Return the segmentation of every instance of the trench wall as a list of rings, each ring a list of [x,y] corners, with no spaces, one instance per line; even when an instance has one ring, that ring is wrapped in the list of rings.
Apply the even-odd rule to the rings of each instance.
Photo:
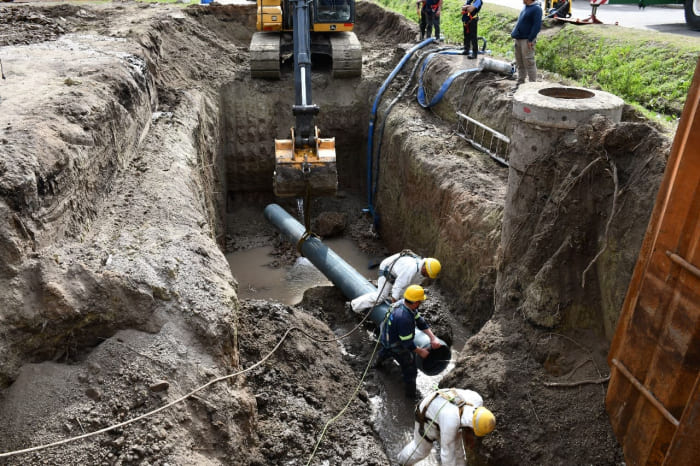
[[[220,142],[220,152],[224,167],[225,188],[231,197],[244,192],[271,192],[275,164],[274,139],[289,139],[294,122],[292,107],[294,103],[294,87],[293,76],[285,74],[281,81],[261,80],[233,81],[223,87],[221,93],[222,138]],[[371,83],[361,79],[332,80],[328,73],[318,73],[313,76],[312,101],[321,107],[315,121],[323,137],[334,137],[336,142],[336,155],[340,189],[360,190],[364,185],[364,152],[369,114],[366,107]]]
[[[0,156],[0,171],[0,212],[5,220],[0,228],[0,319],[3,323],[0,345],[0,387],[12,381],[22,363],[60,358],[69,359],[103,341],[119,329],[132,328],[156,333],[169,313],[171,320],[184,322],[201,339],[232,361],[237,360],[232,324],[237,303],[228,265],[215,242],[223,237],[221,215],[220,107],[215,94],[195,90],[173,92],[168,81],[180,77],[170,71],[163,57],[178,50],[187,32],[173,26],[172,18],[166,17],[136,42],[99,40],[100,53],[94,54],[95,39],[69,35],[52,46],[50,60],[44,59],[45,47],[7,48],[4,59],[13,65],[6,84],[9,95],[31,95],[33,99],[22,103],[22,117],[12,118],[13,102],[4,101],[6,116],[14,127],[4,134],[4,150]],[[24,65],[32,69],[33,83],[16,78]],[[28,94],[22,86],[32,86],[43,91]],[[65,75],[81,77],[69,86]],[[179,66],[179,73],[191,72]],[[63,63],[72,64],[67,72]]]
[[[529,204],[518,193],[508,194],[521,200],[513,220],[519,227],[501,239],[501,226],[508,174],[487,156],[476,151],[449,130],[454,129],[457,109],[508,136],[519,128],[512,116],[512,83],[493,73],[475,73],[455,82],[440,103],[429,111],[414,106],[390,113],[382,145],[377,206],[383,238],[394,251],[409,247],[420,253],[446,259],[440,282],[467,306],[464,312],[487,318],[494,311],[508,315],[519,314],[535,327],[553,329],[589,328],[607,339],[611,339],[668,154],[668,141],[654,127],[641,121],[615,124],[604,118],[592,119],[551,142],[551,155],[540,161],[537,173],[521,175],[535,180],[537,194]],[[446,78],[464,65],[460,58],[436,57],[428,67],[423,81],[427,96],[434,96]]]
[[[423,255],[436,257],[444,263],[439,280],[446,289],[453,292],[460,312],[466,317],[485,323],[492,310],[492,293],[496,252],[499,244],[505,189],[506,171],[487,156],[472,149],[468,144],[452,134],[449,125],[437,124],[421,109],[414,106],[395,110],[389,114],[382,144],[380,167],[376,204],[382,237],[392,251],[410,248]]]

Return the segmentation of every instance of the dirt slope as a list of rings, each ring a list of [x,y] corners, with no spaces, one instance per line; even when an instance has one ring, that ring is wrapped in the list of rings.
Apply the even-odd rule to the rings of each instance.
[[[269,84],[251,83],[247,74],[247,46],[255,24],[251,6],[178,7],[128,3],[97,5],[3,5],[0,9],[0,56],[7,79],[0,83],[0,391],[0,453],[63,439],[133,418],[164,405],[217,378],[256,364],[292,326],[329,339],[341,319],[328,318],[330,308],[341,310],[343,298],[330,291],[313,291],[299,307],[263,302],[238,302],[235,283],[221,249],[231,229],[225,228],[226,180],[222,179],[227,155],[218,141],[268,143],[258,136],[269,129],[262,125],[233,135],[219,92],[233,83],[286,109],[289,103],[275,100],[289,83]],[[454,110],[466,106],[507,132],[508,82],[489,74],[474,81],[484,100],[465,100],[463,86],[431,113],[406,100],[388,117],[385,147],[400,175],[383,186],[384,242],[391,249],[438,250],[458,265],[445,273],[435,324],[464,322],[474,334],[456,368],[442,383],[480,390],[499,418],[498,430],[481,444],[472,464],[618,464],[622,459],[603,410],[604,384],[595,383],[571,388],[547,387],[542,381],[604,377],[607,339],[593,331],[538,327],[519,317],[517,303],[494,310],[493,299],[500,220],[506,173],[488,166],[488,158],[451,140]],[[80,442],[0,460],[4,464],[305,464],[324,425],[342,406],[346,395],[359,381],[370,343],[352,348],[358,359],[350,361],[336,344],[315,344],[293,332],[264,367],[215,384],[152,418]],[[360,2],[358,32],[366,54],[363,71],[367,104],[397,61],[414,37],[414,25],[367,2]],[[372,424],[368,393],[361,393],[341,421],[329,429],[313,464],[382,465],[392,461]],[[261,232],[255,242],[277,244],[282,262],[293,254],[293,246],[276,243],[276,236],[245,217],[238,230]],[[439,61],[427,83],[431,94],[461,62]],[[354,237],[379,252],[366,218],[349,227]],[[399,193],[420,175],[429,177],[430,195]],[[410,227],[405,202],[416,204],[430,228]],[[630,151],[626,145],[597,146],[594,141],[582,149]],[[344,161],[353,175],[363,175],[361,160]],[[633,249],[645,226],[633,225],[629,249]],[[357,118],[364,129],[368,116],[337,115],[327,121]],[[654,145],[655,176],[664,149]],[[361,130],[347,145],[363,146]],[[406,429],[411,431],[410,404],[406,404]],[[368,382],[373,394],[379,390],[375,379]]]

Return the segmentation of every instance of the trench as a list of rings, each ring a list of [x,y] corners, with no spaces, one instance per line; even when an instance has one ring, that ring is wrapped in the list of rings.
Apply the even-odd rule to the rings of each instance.
[[[288,264],[279,266],[274,256],[274,247],[269,245],[258,246],[254,240],[250,249],[244,248],[225,254],[238,283],[238,295],[241,300],[254,299],[280,303],[292,306],[301,304],[306,291],[316,287],[332,286],[331,282],[306,258],[298,257]],[[413,438],[413,401],[405,398],[398,364],[393,362],[381,370],[373,370],[364,381],[364,387],[370,395],[372,411],[372,423],[381,440],[389,458],[395,458],[402,447]],[[354,240],[344,236],[328,239],[323,242],[368,280],[376,283],[376,269],[369,266],[376,263],[377,258],[362,250]],[[372,325],[365,325],[340,342],[344,356],[353,362],[349,365],[355,369],[362,368],[370,362],[371,351],[376,341],[376,334]],[[426,394],[438,385],[444,374],[451,370],[460,353],[454,349],[463,347],[469,332],[453,321],[451,339],[453,350],[451,362],[442,374],[431,376],[418,372],[417,385],[419,392]],[[335,335],[346,335],[361,321],[362,316],[354,315],[349,319],[333,319],[328,323]],[[249,205],[230,211],[229,218],[250,218],[253,208]],[[421,464],[439,464],[434,453]],[[356,348],[364,348],[364,352],[356,354]],[[239,242],[245,242],[248,238],[239,238]],[[349,394],[353,387],[348,387]]]
[[[277,235],[275,228],[264,220],[262,212],[269,202],[280,203],[303,224],[298,199],[275,199],[270,190],[274,160],[272,137],[285,138],[293,118],[284,97],[294,94],[292,76],[283,73],[282,81],[274,84],[279,91],[249,98],[251,83],[232,83],[221,90],[223,127],[230,128],[221,142],[220,152],[226,155],[224,184],[227,193],[225,210],[226,256],[237,285],[238,300],[260,300],[294,306],[302,303],[305,292],[315,287],[331,286],[331,282],[306,259],[298,255],[291,244],[270,244],[269,238]],[[347,228],[340,234],[323,242],[371,282],[376,283],[376,265],[393,246],[373,238],[371,246],[353,231],[353,224],[360,223],[365,230],[372,230],[371,216],[363,212],[366,170],[364,151],[373,89],[379,84],[364,80],[331,80],[328,73],[314,73],[314,99],[322,108],[316,122],[325,137],[335,136],[339,190],[335,198],[314,199],[311,204],[312,218],[324,211],[342,212],[347,218]],[[405,398],[398,362],[393,362],[381,370],[371,370],[362,387],[368,392],[372,411],[371,422],[389,459],[393,460],[404,445],[412,439],[414,422],[414,401]],[[366,325],[341,342],[343,355],[359,378],[370,359],[376,339],[373,324]],[[430,376],[418,371],[417,389],[426,394],[437,386],[441,378],[450,371],[470,333],[455,317],[448,314],[450,332],[447,338],[452,348],[452,358],[448,368],[439,375]],[[363,316],[346,315],[326,322],[337,336],[350,332],[360,321]],[[439,464],[434,451],[422,464]],[[437,306],[446,306],[439,290],[435,297]],[[401,146],[404,142],[399,137],[391,144]],[[440,290],[438,282],[429,288]],[[346,387],[349,394],[354,387]]]
[[[246,74],[247,26],[232,28],[229,19],[243,10],[215,8],[222,20],[201,12],[192,17],[203,23],[179,31],[191,19],[175,13],[166,33],[143,36],[153,58],[163,52],[158,82],[127,86],[147,68],[127,72],[117,88],[134,90],[120,95],[126,108],[137,108],[133,122],[125,111],[111,132],[97,116],[85,117],[84,127],[98,136],[93,150],[72,142],[67,165],[19,157],[24,166],[51,165],[39,179],[40,198],[50,215],[28,203],[8,238],[26,243],[26,254],[12,248],[12,264],[22,275],[0,277],[13,299],[8,305],[19,317],[29,306],[49,312],[56,325],[24,317],[26,323],[13,329],[0,383],[15,383],[3,397],[2,449],[20,448],[47,439],[97,429],[164,404],[163,379],[171,380],[171,398],[241,365],[259,361],[287,325],[305,325],[326,333],[344,334],[361,319],[344,312],[342,296],[263,220],[262,209],[273,201],[296,213],[296,199],[278,200],[271,195],[274,139],[288,137],[294,84],[288,71],[279,81],[250,80]],[[514,236],[505,250],[499,253],[509,172],[454,136],[455,109],[509,136],[513,101],[509,82],[491,74],[469,75],[445,94],[443,103],[426,112],[407,97],[386,120],[376,207],[381,214],[381,239],[375,237],[365,213],[365,153],[370,104],[377,89],[407,47],[396,43],[414,41],[414,30],[362,1],[363,8],[374,8],[372,20],[364,22],[368,68],[362,79],[332,80],[326,71],[313,74],[314,99],[322,109],[316,120],[323,137],[335,136],[340,189],[337,197],[313,200],[312,213],[339,212],[348,216],[345,232],[324,240],[370,280],[377,275],[367,264],[406,247],[444,260],[440,279],[430,285],[429,321],[439,337],[448,336],[457,365],[443,372],[441,383],[478,390],[504,421],[485,443],[485,464],[559,464],[563,458],[594,464],[620,463],[605,415],[589,416],[601,408],[600,386],[581,387],[568,392],[539,387],[542,380],[557,380],[591,356],[541,331],[583,329],[610,332],[622,301],[664,162],[663,144],[645,124],[616,126],[598,119],[563,135],[514,132],[536,152],[555,147],[528,204],[510,206],[515,213],[540,210],[525,227],[509,224]],[[311,450],[315,429],[366,367],[373,341],[372,328],[360,328],[327,358],[324,350],[298,338],[271,366],[250,375],[243,389],[222,383],[177,409],[162,425],[176,433],[149,439],[151,424],[135,425],[101,441],[42,453],[41,464],[156,463],[166,457],[176,464],[292,464]],[[387,464],[411,435],[413,403],[404,399],[397,366],[367,376],[359,410],[347,417],[343,432],[323,446],[324,464]],[[625,239],[611,246],[590,271],[584,289],[579,278],[604,244],[614,188],[602,162],[580,171],[600,149],[600,133],[606,133],[605,151],[620,169],[620,204],[637,215],[615,215],[609,237]],[[74,193],[70,180],[86,176],[79,154],[103,163],[86,180],[119,167],[110,196],[101,201],[101,184],[85,183]],[[433,95],[449,74],[470,64],[461,57],[436,57],[424,84]],[[219,68],[204,67],[202,50],[215,50],[196,33],[203,24],[213,34],[224,31],[237,47],[222,46]],[[8,147],[33,148],[34,133],[21,128],[8,134]],[[566,95],[533,94],[536,105],[551,97],[578,107],[588,99],[573,99]],[[603,366],[607,342],[593,334],[590,345]],[[126,137],[117,152],[103,151],[121,131]],[[577,190],[561,189],[561,202],[549,201],[558,186],[569,188],[568,173]],[[440,379],[420,377],[419,388],[424,394]],[[531,419],[533,410],[538,422],[525,429],[508,419]],[[381,114],[402,83],[395,84],[380,107]],[[37,109],[65,108],[64,93],[56,105],[33,105]],[[185,55],[181,43],[205,42]],[[599,376],[588,363],[580,378]],[[54,207],[74,204],[78,207],[53,214]],[[190,93],[191,76],[205,76]],[[31,369],[43,370],[43,380],[31,375]],[[62,349],[66,332],[73,348]],[[217,247],[229,254],[228,265]]]

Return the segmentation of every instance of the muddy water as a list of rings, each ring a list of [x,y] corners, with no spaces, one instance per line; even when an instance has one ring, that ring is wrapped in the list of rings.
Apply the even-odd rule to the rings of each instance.
[[[300,258],[289,268],[275,268],[269,265],[274,261],[271,245],[235,252],[227,255],[232,272],[239,284],[238,294],[240,299],[259,299],[276,301],[289,305],[300,303],[305,290],[317,286],[331,285],[330,281],[305,258]],[[370,370],[364,384],[370,394],[373,413],[373,423],[382,440],[388,457],[394,462],[398,453],[413,437],[414,421],[414,402],[405,398],[400,370],[396,362],[387,362],[383,370]],[[368,267],[371,261],[352,241],[345,239],[328,239],[323,242],[367,279],[376,280],[376,269],[372,270]],[[347,348],[370,344],[376,340],[370,331],[365,334],[355,332],[348,337],[343,346]],[[419,371],[417,385],[420,392],[426,395],[437,385],[443,375],[428,377]],[[453,361],[459,356],[455,348],[462,348],[467,337],[461,329],[453,328]],[[423,461],[421,465],[438,465],[438,455],[435,448],[430,456]],[[333,328],[335,334],[345,334],[353,328]],[[444,373],[453,367],[453,362]]]
[[[227,258],[233,275],[238,282],[238,293],[239,299],[258,299],[278,301],[287,305],[297,304],[301,301],[304,291],[315,286],[331,285],[331,283],[313,264],[303,257],[299,257],[291,268],[274,268],[269,265],[275,259],[271,254],[274,249],[270,246],[256,248],[227,254]],[[344,239],[328,239],[323,242],[358,271],[362,275],[369,279],[376,278],[376,272],[368,268],[370,259],[359,250],[352,241]]]

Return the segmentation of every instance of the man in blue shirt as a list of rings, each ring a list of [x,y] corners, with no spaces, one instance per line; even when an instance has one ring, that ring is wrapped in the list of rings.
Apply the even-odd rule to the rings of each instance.
[[[482,5],[482,0],[467,0],[462,7],[462,19],[464,30],[463,41],[464,39],[464,48],[462,54],[467,55],[469,59],[473,59],[477,58],[478,54],[477,29],[478,21],[478,15]],[[469,54],[470,44],[473,51],[473,53]]]
[[[417,397],[416,385],[417,369],[415,358],[415,354],[424,359],[430,354],[428,349],[416,347],[414,340],[416,326],[430,337],[431,348],[435,349],[441,346],[440,342],[430,329],[428,324],[418,312],[418,307],[426,298],[424,289],[418,285],[410,285],[404,293],[404,299],[393,304],[386,319],[382,324],[380,338],[381,346],[375,367],[380,367],[383,361],[392,358],[396,360],[400,365],[405,386],[406,396],[413,399]]]
[[[525,82],[525,75],[527,75],[529,81],[534,83],[537,79],[537,72],[534,55],[536,39],[541,27],[543,13],[538,0],[523,0],[524,6],[520,14],[517,22],[510,36],[516,41],[514,46],[518,77],[517,81],[519,85]]]

